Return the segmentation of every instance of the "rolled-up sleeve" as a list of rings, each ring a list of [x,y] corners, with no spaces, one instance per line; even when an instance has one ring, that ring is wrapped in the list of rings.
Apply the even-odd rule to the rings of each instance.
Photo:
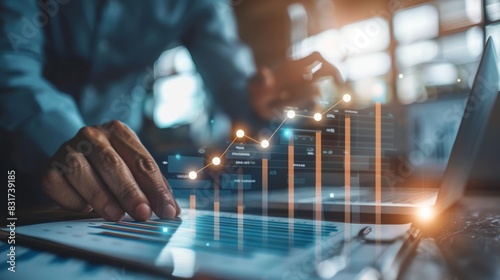
[[[58,148],[63,143],[75,135],[84,124],[73,98],[59,91],[43,78],[42,71],[44,60],[44,33],[42,27],[43,23],[37,15],[40,11],[35,1],[2,0],[0,4],[0,27],[2,35],[0,39],[0,126],[1,130],[6,132],[13,143],[13,148],[10,152],[15,162],[21,170],[31,172],[38,172],[45,162]]]

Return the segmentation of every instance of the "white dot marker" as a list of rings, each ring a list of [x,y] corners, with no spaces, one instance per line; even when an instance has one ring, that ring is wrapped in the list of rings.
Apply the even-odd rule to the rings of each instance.
[[[245,134],[243,130],[239,129],[241,130],[237,130],[236,135],[239,139],[240,138],[244,137]]]
[[[215,157],[212,159],[212,163],[217,166],[218,165],[221,163],[221,159],[219,157]]]
[[[267,140],[262,140],[261,144],[262,148],[268,148],[269,146],[269,141]]]
[[[295,117],[296,113],[295,115],[295,111],[291,110],[290,109],[287,113],[287,117],[291,119]]]
[[[197,173],[195,171],[191,171],[190,173],[189,171],[188,177],[192,180],[193,180],[197,178]]]
[[[346,103],[351,101],[351,95],[349,94],[344,94],[343,97],[343,101],[346,102]]]
[[[399,77],[401,79],[405,76],[403,74],[399,74],[398,78]]]
[[[162,231],[164,232],[168,232],[168,228],[163,228]]]
[[[461,79],[457,79],[457,82],[460,83],[461,81]]]
[[[330,193],[329,196],[330,198],[334,198],[334,193]]]
[[[322,119],[322,114],[320,113],[315,113],[314,116],[314,120],[319,121]]]

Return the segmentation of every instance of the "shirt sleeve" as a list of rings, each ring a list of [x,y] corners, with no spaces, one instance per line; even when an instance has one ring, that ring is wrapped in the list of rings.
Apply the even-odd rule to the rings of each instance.
[[[189,24],[184,36],[183,43],[190,52],[197,69],[209,91],[213,96],[216,103],[234,120],[251,124],[257,120],[251,112],[247,87],[248,81],[255,73],[255,67],[252,54],[246,45],[239,40],[232,7],[227,1],[221,0],[214,1],[192,1]]]
[[[38,8],[35,1],[2,0],[0,4],[0,28],[2,35],[0,39],[0,127],[2,131],[6,131],[9,139],[13,142],[13,148],[9,151],[13,160],[21,171],[34,173],[39,171],[49,157],[53,155],[60,145],[75,135],[84,124],[75,102],[72,97],[60,92],[44,79],[42,72],[44,60],[44,36],[43,25],[47,23],[48,15]]]

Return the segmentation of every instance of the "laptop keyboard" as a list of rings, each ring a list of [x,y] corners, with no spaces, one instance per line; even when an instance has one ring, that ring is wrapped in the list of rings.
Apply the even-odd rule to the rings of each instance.
[[[220,216],[218,224],[212,215],[199,215],[190,227],[189,222],[181,227],[183,221],[179,219],[165,220],[152,220],[144,222],[127,222],[105,223],[94,226],[103,230],[97,235],[155,243],[174,247],[214,251],[223,253],[240,252],[251,253],[258,250],[264,250],[279,253],[289,252],[292,248],[306,248],[312,244],[315,236],[321,236],[322,239],[338,232],[338,228],[333,223],[323,224],[317,228],[313,222],[299,221],[289,223],[286,219],[274,218],[243,218]]]

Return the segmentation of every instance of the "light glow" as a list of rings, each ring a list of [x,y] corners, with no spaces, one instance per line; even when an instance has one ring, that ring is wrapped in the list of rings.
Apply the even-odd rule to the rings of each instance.
[[[219,157],[215,157],[212,159],[212,163],[217,166],[218,165],[221,163],[221,159]]]
[[[295,115],[295,111],[291,110],[290,109],[287,113],[287,117],[291,119],[295,117],[296,113]]]
[[[189,171],[188,177],[192,180],[193,180],[197,178],[197,173],[195,171],[191,171],[190,173]]]
[[[423,220],[430,220],[433,216],[433,211],[431,207],[423,207],[418,210],[418,216]]]
[[[262,140],[261,144],[262,148],[268,148],[269,146],[269,141],[267,140]]]
[[[237,130],[236,135],[239,139],[240,138],[244,137],[245,134],[243,130],[239,129],[241,130]]]
[[[315,113],[314,116],[314,120],[319,121],[322,119],[322,114],[320,113]]]
[[[347,103],[351,101],[351,99],[352,99],[350,94],[344,94],[343,97],[343,101]]]

